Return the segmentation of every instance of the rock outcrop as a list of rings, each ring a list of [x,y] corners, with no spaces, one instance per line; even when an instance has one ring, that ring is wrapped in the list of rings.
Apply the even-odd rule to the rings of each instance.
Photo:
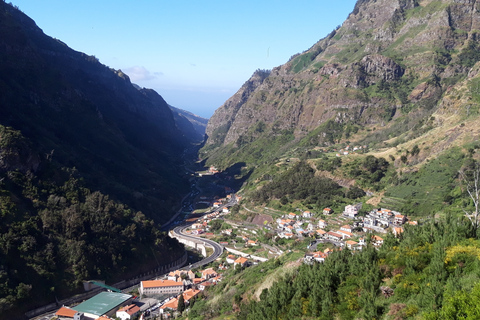
[[[453,85],[468,74],[473,64],[480,59],[474,52],[479,48],[477,30],[480,30],[480,5],[476,1],[444,0],[440,1],[426,0],[359,0],[354,9],[342,26],[301,54],[294,56],[285,64],[273,69],[267,77],[260,77],[256,74],[212,116],[206,130],[208,137],[206,147],[210,151],[222,146],[238,147],[238,139],[248,137],[247,141],[254,141],[259,137],[274,136],[283,130],[294,133],[296,139],[301,139],[330,120],[342,125],[373,126],[388,126],[389,121],[405,114],[398,114],[397,110],[411,110],[430,109],[437,104],[446,88]],[[265,124],[262,135],[252,129],[259,123]],[[318,139],[317,144],[321,146],[327,142]]]

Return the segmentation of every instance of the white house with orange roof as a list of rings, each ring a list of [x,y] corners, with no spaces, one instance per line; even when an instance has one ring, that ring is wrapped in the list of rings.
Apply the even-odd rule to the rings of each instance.
[[[178,307],[178,298],[174,297],[168,301],[160,307],[160,313],[163,314],[167,313],[169,309],[170,310],[176,311]]]
[[[341,241],[343,238],[341,234],[334,232],[330,231],[326,233],[326,237],[331,240],[337,241]]]
[[[406,218],[405,216],[400,214],[396,214],[394,218],[394,224],[401,225],[402,225],[406,222]]]
[[[298,218],[297,214],[291,212],[288,214],[288,218],[294,220],[296,220]]]
[[[176,311],[178,308],[178,303],[180,295],[178,296],[173,298],[166,302],[164,305],[160,307],[160,314],[164,314],[168,312],[168,310]],[[192,299],[198,295],[201,291],[202,290],[194,289],[189,289],[182,293],[184,300],[185,305],[189,305],[190,304]]]
[[[147,296],[151,295],[172,294],[176,294],[180,293],[184,291],[184,283],[180,281],[173,281],[168,279],[166,280],[159,280],[141,281],[140,285],[139,290],[140,295],[144,295]]]
[[[395,237],[398,237],[402,232],[403,234],[404,230],[402,227],[393,227],[392,231]]]
[[[346,245],[348,249],[353,250],[357,250],[358,242],[351,240],[349,240],[345,242],[345,246]]]
[[[303,217],[308,219],[311,218],[312,218],[313,214],[309,211],[304,211],[303,213]]]
[[[318,227],[321,229],[325,229],[328,225],[325,220],[320,219],[318,223]]]
[[[327,233],[325,230],[319,229],[315,231],[317,232],[316,233],[320,236],[322,237],[325,236],[326,232]]]
[[[372,238],[372,242],[374,246],[378,247],[382,245],[384,240],[384,239],[376,235],[373,235]]]
[[[342,240],[347,238],[351,238],[355,235],[352,233],[347,231],[341,230],[337,230],[336,233],[340,234],[342,236]]]
[[[62,317],[73,318],[74,316],[77,312],[76,310],[63,306],[58,310],[57,311],[55,314],[57,317]]]
[[[344,215],[345,215],[351,218],[355,218],[358,214],[358,210],[357,206],[351,205],[347,205],[346,207],[345,205]]]
[[[247,265],[248,263],[248,259],[244,257],[240,257],[234,261],[234,267],[237,267],[235,266],[240,265],[242,267],[248,266]]]
[[[189,304],[191,299],[195,297],[202,291],[194,289],[193,289],[189,289],[185,291],[182,294],[184,298],[184,300],[186,304]]]
[[[318,262],[323,263],[328,256],[329,255],[323,252],[319,251],[318,252],[314,252],[313,255],[314,260]]]
[[[203,279],[207,279],[212,278],[217,276],[219,274],[212,268],[208,268],[202,271],[201,270],[202,277]]]
[[[140,312],[140,308],[134,304],[130,304],[132,305],[128,305],[116,311],[116,317],[121,319],[122,320],[129,320],[134,318]]]
[[[233,255],[228,255],[226,259],[226,262],[230,264],[233,264],[236,259],[237,258]]]
[[[216,284],[210,281],[205,281],[201,283],[198,286],[198,288],[202,291],[203,291],[207,288],[215,285]]]
[[[324,208],[322,212],[324,215],[331,215],[333,212],[334,211],[330,208]]]
[[[344,225],[339,229],[342,231],[346,231],[351,233],[352,231],[352,227],[349,225]]]

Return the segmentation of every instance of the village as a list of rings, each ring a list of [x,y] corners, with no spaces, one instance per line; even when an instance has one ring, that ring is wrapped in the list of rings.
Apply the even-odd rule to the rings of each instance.
[[[125,293],[120,291],[103,292],[75,306],[69,307],[64,306],[55,313],[56,319],[61,320],[71,319],[80,320],[117,318],[122,320],[158,318],[165,319],[176,318],[203,296],[203,292],[221,282],[224,272],[230,269],[239,270],[276,258],[284,253],[291,245],[307,243],[302,260],[304,264],[323,263],[333,251],[348,249],[354,253],[369,245],[379,248],[383,243],[385,235],[390,232],[397,237],[404,232],[404,225],[416,225],[417,221],[412,221],[402,213],[380,207],[360,216],[361,203],[345,206],[343,212],[336,213],[330,208],[324,208],[322,212],[315,213],[298,209],[296,214],[292,212],[256,225],[248,224],[231,217],[231,208],[241,200],[240,196],[226,189],[229,193],[223,198],[214,197],[210,199],[204,196],[198,197],[195,204],[208,203],[209,208],[199,215],[192,214],[185,219],[184,234],[201,239],[209,239],[215,241],[223,247],[223,254],[203,269],[199,268],[184,267],[152,280],[141,281],[136,292]],[[211,167],[208,174],[216,174],[216,169]],[[102,304],[102,308],[93,307]]]

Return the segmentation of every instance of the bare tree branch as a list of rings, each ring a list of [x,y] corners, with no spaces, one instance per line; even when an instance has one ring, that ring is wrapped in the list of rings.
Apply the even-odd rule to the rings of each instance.
[[[465,170],[459,171],[461,177],[465,185],[470,198],[473,202],[475,208],[473,212],[468,212],[464,209],[465,216],[470,220],[475,229],[479,228],[480,211],[479,213],[480,191],[480,166],[476,162],[475,167],[471,173],[471,177],[468,177]]]

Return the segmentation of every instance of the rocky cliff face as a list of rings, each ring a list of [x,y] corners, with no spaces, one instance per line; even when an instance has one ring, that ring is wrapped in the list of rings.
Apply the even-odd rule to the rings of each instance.
[[[206,145],[211,151],[220,146],[238,148],[239,137],[251,136],[252,127],[261,122],[265,124],[264,136],[272,135],[281,130],[293,131],[296,139],[301,139],[330,119],[343,126],[350,124],[362,127],[388,127],[392,120],[417,114],[425,114],[424,110],[431,109],[436,106],[445,90],[464,78],[480,56],[473,52],[479,48],[477,30],[480,30],[480,4],[475,1],[445,0],[441,1],[425,0],[359,0],[352,12],[342,26],[304,52],[293,57],[285,64],[273,69],[269,75],[260,79],[257,73],[231,98],[214,113],[207,127],[208,139]],[[324,145],[329,143],[320,137],[315,141],[315,145]],[[248,140],[256,140],[256,135]]]

